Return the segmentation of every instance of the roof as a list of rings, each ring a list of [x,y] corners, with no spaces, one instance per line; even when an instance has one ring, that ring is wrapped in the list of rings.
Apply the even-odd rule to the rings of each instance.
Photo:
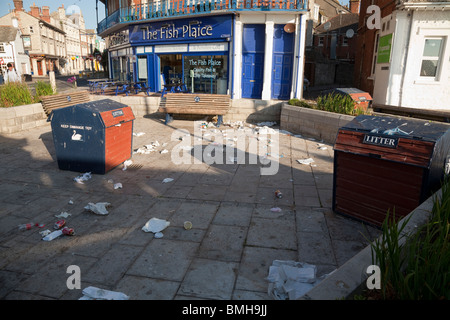
[[[315,32],[317,33],[321,33],[330,32],[341,28],[356,24],[357,26],[359,22],[359,14],[353,13],[347,13],[345,14],[340,14],[335,16],[327,21],[327,22],[320,25],[315,28]],[[325,26],[329,24],[329,28],[325,29]]]
[[[0,43],[7,43],[15,40],[17,35],[18,29],[12,26],[0,26]]]

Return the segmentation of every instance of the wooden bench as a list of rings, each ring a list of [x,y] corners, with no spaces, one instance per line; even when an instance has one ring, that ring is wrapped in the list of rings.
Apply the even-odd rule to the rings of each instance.
[[[78,91],[67,93],[40,97],[42,105],[47,116],[51,114],[52,110],[65,107],[74,105],[76,104],[90,102],[89,92],[84,90],[82,91]]]
[[[445,122],[450,122],[450,111],[442,110],[433,110],[414,108],[394,106],[389,105],[373,104],[372,108],[375,114],[389,114],[401,116],[417,118],[436,121]]]
[[[171,114],[188,114],[209,115],[218,116],[217,126],[223,123],[223,116],[227,113],[231,106],[231,99],[229,95],[217,94],[202,94],[180,93],[167,93],[166,95],[164,107],[160,108],[160,112],[166,112],[166,119],[165,123],[167,124],[173,119]]]

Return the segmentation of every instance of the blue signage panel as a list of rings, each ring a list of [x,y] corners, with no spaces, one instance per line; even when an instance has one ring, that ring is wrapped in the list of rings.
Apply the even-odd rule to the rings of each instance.
[[[199,17],[187,19],[168,20],[150,23],[135,25],[131,25],[129,31],[129,43],[134,44],[153,43],[173,41],[191,41],[198,40],[202,41],[226,39],[231,37],[232,17],[230,14],[225,16],[219,16]]]

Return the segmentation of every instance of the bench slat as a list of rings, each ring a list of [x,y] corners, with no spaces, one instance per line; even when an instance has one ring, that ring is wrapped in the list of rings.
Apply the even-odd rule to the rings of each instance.
[[[88,91],[77,91],[77,92],[61,94],[41,97],[41,103],[45,112],[48,117],[52,111],[52,110],[61,108],[74,105],[76,104],[90,102],[90,99]],[[69,95],[70,97],[70,101],[66,100]]]

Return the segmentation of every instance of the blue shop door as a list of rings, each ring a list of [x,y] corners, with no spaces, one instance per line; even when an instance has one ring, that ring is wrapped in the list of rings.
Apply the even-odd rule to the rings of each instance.
[[[279,24],[274,26],[273,56],[272,67],[273,71],[272,78],[272,99],[287,100],[290,98],[290,94],[292,83],[292,76],[294,52],[294,33],[288,33],[284,31],[284,25]]]
[[[265,31],[265,24],[245,24],[243,28],[243,53],[242,76],[242,98],[260,99],[262,96],[263,83],[264,61]]]

